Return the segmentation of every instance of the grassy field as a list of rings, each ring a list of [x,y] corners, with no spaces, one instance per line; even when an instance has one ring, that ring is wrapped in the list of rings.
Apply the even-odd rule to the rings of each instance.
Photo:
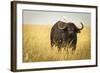
[[[59,52],[57,51],[57,47],[51,48],[50,45],[50,31],[52,26],[48,25],[38,25],[24,24],[23,27],[23,62],[33,62],[48,61],[53,61],[68,60],[75,60],[90,59],[91,57],[91,47],[90,42],[91,42],[90,38],[91,38],[90,32],[90,28],[87,26],[85,26],[83,30],[82,29],[81,33],[78,34],[78,38],[76,51],[72,54],[72,52],[70,48],[68,51],[67,51],[63,49]]]

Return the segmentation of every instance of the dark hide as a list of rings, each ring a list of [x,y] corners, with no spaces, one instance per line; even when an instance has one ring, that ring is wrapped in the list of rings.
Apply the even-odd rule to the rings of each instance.
[[[70,22],[66,23],[61,21],[57,21],[59,22],[56,22],[53,26],[51,30],[50,38],[51,42],[51,47],[56,46],[58,47],[58,50],[62,49],[60,48],[64,48],[68,47],[73,49],[71,50],[75,50],[76,49],[77,41],[77,33],[80,33],[80,30],[84,29],[83,28],[83,24],[81,23],[82,24],[82,28],[77,28],[74,23]]]

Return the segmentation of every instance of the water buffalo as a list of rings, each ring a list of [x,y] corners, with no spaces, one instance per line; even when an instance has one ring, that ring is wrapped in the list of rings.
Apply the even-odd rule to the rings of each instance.
[[[76,49],[77,39],[77,33],[80,33],[80,30],[82,30],[84,26],[83,25],[81,22],[82,27],[80,28],[76,27],[76,25],[75,24],[71,22],[66,22],[68,23],[61,21],[57,21],[59,22],[56,22],[53,26],[51,30],[50,39],[51,43],[51,47],[56,46],[58,47],[58,51],[62,48],[67,48],[65,47],[69,48],[68,47],[73,49],[71,50],[75,50]]]

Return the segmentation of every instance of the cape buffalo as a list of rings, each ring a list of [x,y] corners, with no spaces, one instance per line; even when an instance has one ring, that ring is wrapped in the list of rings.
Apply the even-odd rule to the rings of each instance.
[[[76,49],[77,39],[77,33],[80,33],[80,30],[82,30],[84,26],[83,25],[81,22],[82,27],[80,28],[76,27],[76,25],[75,24],[71,22],[66,22],[68,23],[61,21],[57,21],[59,22],[56,22],[53,26],[51,30],[50,38],[51,42],[51,47],[56,46],[58,47],[58,52],[61,48],[65,48],[68,47],[73,49],[71,50],[75,50]]]

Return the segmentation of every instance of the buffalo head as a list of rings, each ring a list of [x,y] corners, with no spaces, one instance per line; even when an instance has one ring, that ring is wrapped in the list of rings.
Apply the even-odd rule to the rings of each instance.
[[[68,31],[68,33],[74,32],[75,33],[80,33],[80,29],[81,31],[84,27],[82,22],[80,23],[82,27],[80,28],[77,27],[74,23],[70,22],[67,23],[60,21],[58,23],[58,28],[62,30]]]

